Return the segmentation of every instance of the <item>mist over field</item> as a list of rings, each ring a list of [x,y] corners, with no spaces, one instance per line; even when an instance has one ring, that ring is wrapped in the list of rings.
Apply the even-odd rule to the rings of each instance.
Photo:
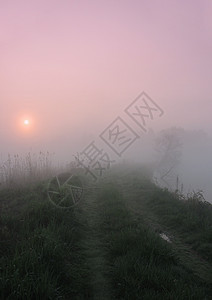
[[[212,291],[212,105],[212,0],[164,0],[156,1],[134,0],[18,0],[0,0],[0,299],[40,299],[145,300],[211,299]]]
[[[174,127],[186,131],[180,138],[182,144],[180,161],[175,166],[175,183],[177,175],[187,191],[202,189],[208,201],[212,202],[211,187],[211,171],[212,129],[211,116],[212,108],[211,95],[212,61],[211,57],[212,41],[212,5],[210,0],[180,1],[170,1],[164,0],[156,2],[138,1],[49,1],[27,1],[21,0],[17,2],[11,1],[2,1],[0,5],[0,41],[1,45],[0,64],[0,160],[2,165],[8,160],[8,154],[26,156],[29,152],[37,156],[39,152],[50,153],[55,164],[67,164],[91,142],[96,141],[104,151],[109,151],[115,161],[148,162],[160,164],[155,151],[156,138],[160,136],[162,130],[168,130]],[[139,136],[138,140],[119,156],[98,137],[119,115]],[[145,122],[146,132],[126,114],[125,110],[143,90],[163,112],[162,116],[154,115],[151,119],[146,110]],[[24,120],[28,120],[28,124],[24,124]]]
[[[185,131],[182,137],[179,161],[174,167],[171,182],[164,185],[175,189],[177,175],[186,192],[194,190],[203,190],[208,201],[212,202],[211,187],[211,172],[212,168],[211,153],[212,148],[211,135],[212,130],[211,115],[212,108],[211,95],[212,61],[211,57],[212,37],[212,1],[161,1],[157,2],[135,1],[91,1],[61,1],[47,1],[18,2],[8,1],[0,3],[0,24],[1,28],[0,39],[1,45],[0,68],[0,135],[1,139],[0,158],[2,167],[8,159],[8,152],[11,156],[18,155],[23,157],[30,153],[36,155],[49,152],[55,164],[68,164],[74,160],[74,155],[81,152],[93,140],[105,151],[110,153],[116,162],[124,161],[159,164],[161,157],[157,156],[156,141],[162,130],[168,130],[174,127]],[[119,115],[140,137],[119,156],[98,137]],[[145,124],[147,133],[132,120],[124,111],[143,90],[164,112],[161,117],[155,116]],[[147,112],[144,122],[151,119]],[[29,124],[24,124],[24,120],[28,120]],[[158,167],[153,171],[158,172]]]

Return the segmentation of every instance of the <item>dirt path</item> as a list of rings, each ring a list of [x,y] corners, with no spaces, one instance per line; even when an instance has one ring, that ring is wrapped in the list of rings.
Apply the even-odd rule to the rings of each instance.
[[[90,271],[91,283],[91,287],[93,292],[92,299],[95,300],[109,300],[113,299],[111,293],[111,289],[108,281],[106,277],[106,273],[108,272],[109,268],[106,263],[104,256],[105,252],[104,251],[101,234],[98,228],[98,204],[95,198],[95,193],[90,192],[90,193],[86,198],[82,206],[83,214],[84,215],[87,227],[87,233],[82,245],[84,249]]]
[[[82,246],[86,259],[87,265],[90,271],[90,283],[92,296],[88,299],[101,300],[110,300],[114,299],[113,292],[108,279],[110,268],[105,257],[107,250],[104,244],[102,233],[99,228],[99,215],[98,192],[92,189],[86,196],[81,206],[83,222],[86,228],[86,235],[82,242]],[[180,237],[177,232],[175,232],[171,229],[164,226],[157,217],[145,204],[142,200],[149,194],[147,190],[136,187],[129,181],[127,184],[119,178],[116,183],[116,187],[120,190],[124,200],[128,208],[132,213],[137,222],[141,222],[147,224],[156,234],[165,233],[170,239],[173,246],[173,250],[181,265],[188,269],[201,280],[209,284],[211,283],[211,267],[206,264],[208,263],[196,254]]]

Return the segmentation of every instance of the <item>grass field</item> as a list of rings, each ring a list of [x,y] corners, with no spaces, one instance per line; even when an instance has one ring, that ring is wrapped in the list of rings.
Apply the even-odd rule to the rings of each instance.
[[[48,200],[45,181],[26,187],[3,189],[0,192],[0,299],[158,299],[211,299],[212,293],[212,208],[210,204],[202,201],[196,194],[186,200],[180,200],[178,195],[158,188],[150,181],[148,170],[128,168],[111,171],[107,177],[101,179],[95,187],[85,191],[83,198],[76,207],[68,209],[59,209]],[[161,233],[169,237],[169,243],[160,237]],[[89,185],[85,177],[83,183]]]

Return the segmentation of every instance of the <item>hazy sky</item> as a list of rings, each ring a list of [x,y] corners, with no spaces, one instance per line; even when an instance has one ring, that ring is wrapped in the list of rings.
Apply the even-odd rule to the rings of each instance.
[[[203,129],[209,133],[212,132],[211,114],[212,110],[212,0],[160,0],[156,1],[132,0],[92,0],[88,1],[54,0],[0,0],[0,123],[1,153],[27,151],[31,149],[49,150],[64,154],[85,144],[92,138],[97,135],[116,117],[121,114],[126,106],[144,89],[164,111],[163,117],[158,121],[153,122],[152,126],[155,130],[172,125],[181,126],[187,129]],[[25,118],[30,120],[29,126],[22,125]]]

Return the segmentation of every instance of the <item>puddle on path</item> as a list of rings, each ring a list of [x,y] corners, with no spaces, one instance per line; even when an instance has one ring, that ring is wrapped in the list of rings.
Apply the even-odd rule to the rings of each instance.
[[[164,233],[161,233],[159,234],[161,238],[170,243],[171,243],[171,241],[168,236]]]

